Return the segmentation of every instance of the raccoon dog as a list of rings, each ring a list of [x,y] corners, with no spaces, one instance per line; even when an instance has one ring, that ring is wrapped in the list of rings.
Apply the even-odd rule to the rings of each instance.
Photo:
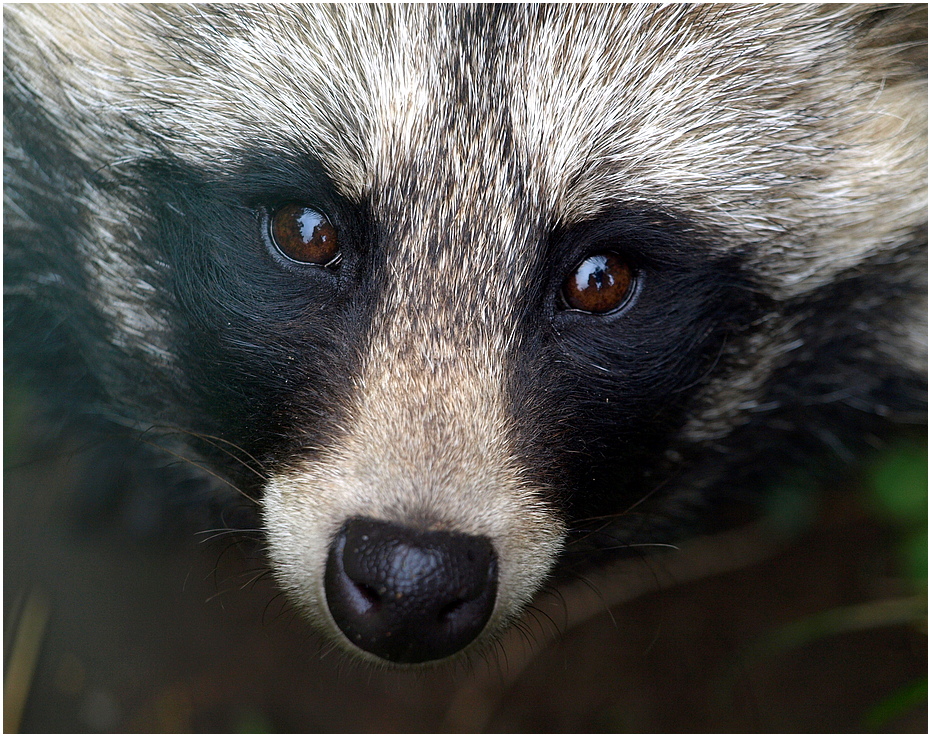
[[[257,504],[275,577],[321,633],[369,661],[415,664],[478,651],[495,637],[565,561],[595,561],[710,520],[720,495],[755,489],[807,453],[847,454],[888,423],[924,423],[926,398],[926,20],[924,6],[298,6],[50,6],[5,8],[6,331],[17,377],[41,386],[59,406],[205,467]]]

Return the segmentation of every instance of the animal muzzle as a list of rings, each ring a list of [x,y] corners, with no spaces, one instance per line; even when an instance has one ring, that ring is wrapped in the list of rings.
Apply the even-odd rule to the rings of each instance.
[[[447,531],[423,531],[395,523],[355,516],[344,524],[330,546],[324,578],[327,605],[334,621],[346,637],[359,648],[386,660],[398,663],[418,663],[446,658],[464,648],[481,633],[494,610],[498,585],[498,558],[491,542],[487,537]]]

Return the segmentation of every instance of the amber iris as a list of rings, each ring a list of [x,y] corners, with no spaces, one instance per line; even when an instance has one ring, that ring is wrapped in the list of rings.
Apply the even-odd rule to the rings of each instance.
[[[275,245],[281,253],[292,260],[304,263],[320,265],[332,265],[340,255],[336,228],[332,224],[323,214],[311,208],[298,204],[289,204],[275,210],[270,220],[270,234]]]
[[[614,252],[592,254],[585,259],[570,273],[563,286],[563,295],[566,305],[572,309],[595,314],[603,314],[613,312],[622,306],[630,294],[634,281],[634,271],[628,263]]]

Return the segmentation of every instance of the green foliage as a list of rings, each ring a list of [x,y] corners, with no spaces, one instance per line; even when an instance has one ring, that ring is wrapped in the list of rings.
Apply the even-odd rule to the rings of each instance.
[[[877,515],[893,527],[897,536],[899,572],[910,586],[917,590],[923,606],[923,618],[927,616],[928,534],[928,454],[926,442],[903,442],[885,451],[870,468],[867,477],[866,492],[869,503]],[[905,685],[871,708],[862,719],[866,730],[884,730],[894,720],[927,700],[927,678]]]
[[[928,460],[927,445],[914,442],[904,442],[889,449],[881,455],[869,470],[867,489],[868,501],[879,517],[893,526],[898,535],[899,559],[902,574],[915,586],[926,587],[928,566]]]
[[[927,449],[915,443],[904,443],[886,451],[873,466],[869,475],[873,500],[879,510],[893,522],[901,524],[924,523],[927,517],[928,465]]]
[[[925,678],[909,684],[896,691],[868,711],[863,720],[863,725],[866,730],[878,731],[887,727],[892,720],[927,701],[928,691],[928,680]]]

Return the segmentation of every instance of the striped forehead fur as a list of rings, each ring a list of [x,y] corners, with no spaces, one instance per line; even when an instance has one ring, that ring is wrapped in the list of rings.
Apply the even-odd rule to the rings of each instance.
[[[774,292],[787,296],[816,288],[872,248],[893,247],[907,237],[906,228],[923,208],[924,163],[913,140],[926,138],[926,120],[913,98],[925,89],[895,80],[897,58],[856,46],[857,14],[839,6],[815,15],[801,6],[683,6],[673,9],[640,5],[506,10],[506,29],[487,41],[501,71],[497,80],[475,80],[492,88],[472,92],[505,110],[536,180],[533,194],[554,221],[573,221],[597,213],[610,202],[660,202],[727,230],[740,242],[783,257],[767,269]],[[140,146],[163,147],[192,162],[234,165],[241,154],[230,141],[290,150],[306,147],[320,155],[343,190],[354,195],[377,190],[396,161],[434,155],[437,131],[430,124],[442,96],[440,61],[464,52],[456,45],[458,16],[441,7],[309,7],[238,10],[192,7],[188,12],[87,7],[60,19],[46,8],[24,21],[39,26],[50,24],[61,48],[44,48],[41,53],[72,58],[62,91],[47,89],[65,117],[80,112],[92,157],[112,162]],[[144,119],[151,141],[115,141],[94,128]],[[481,140],[480,152],[491,135],[463,108],[457,143]],[[472,160],[462,145],[448,147],[464,158],[446,163],[467,182]],[[831,247],[809,249],[811,222]],[[893,184],[884,174],[892,169],[900,173]],[[827,128],[818,122],[828,116],[837,123]],[[864,67],[876,72],[865,82]]]

